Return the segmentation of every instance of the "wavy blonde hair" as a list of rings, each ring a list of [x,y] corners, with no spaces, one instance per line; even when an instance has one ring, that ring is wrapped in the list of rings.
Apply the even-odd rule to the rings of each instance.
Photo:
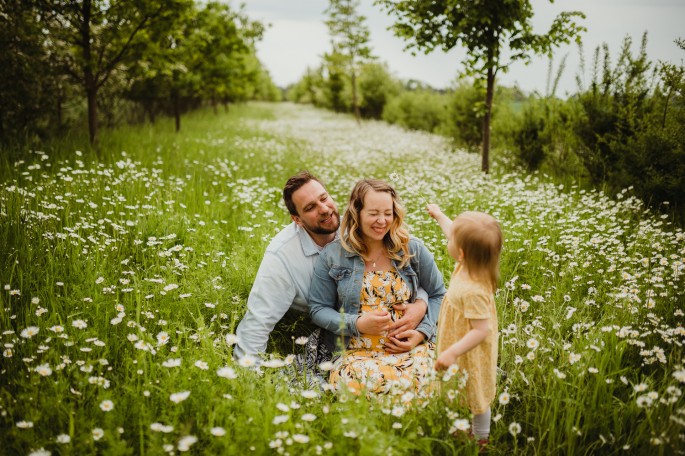
[[[467,211],[456,217],[452,224],[452,240],[463,252],[463,264],[471,278],[488,286],[494,293],[496,289],[499,278],[499,261],[503,243],[503,235],[499,224],[496,219],[489,215],[481,212]]]
[[[360,216],[365,196],[371,191],[384,192],[391,194],[393,205],[393,219],[389,230],[384,237],[383,242],[387,250],[389,258],[398,261],[400,267],[404,267],[409,261],[411,257],[409,250],[409,233],[404,221],[406,212],[400,201],[396,192],[392,186],[386,182],[378,179],[362,179],[356,183],[350,195],[349,202],[341,223],[341,244],[345,250],[363,257],[368,254],[368,247],[363,240]]]

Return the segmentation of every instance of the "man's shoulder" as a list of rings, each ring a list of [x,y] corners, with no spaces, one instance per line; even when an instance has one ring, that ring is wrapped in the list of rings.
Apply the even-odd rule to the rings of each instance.
[[[293,222],[285,227],[274,236],[267,247],[266,251],[269,252],[276,253],[293,245],[301,247],[301,243],[298,232],[297,225]]]

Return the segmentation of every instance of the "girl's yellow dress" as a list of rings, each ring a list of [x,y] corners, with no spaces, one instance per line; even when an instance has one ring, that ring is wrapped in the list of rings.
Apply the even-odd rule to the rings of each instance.
[[[491,331],[485,340],[468,352],[458,357],[456,362],[460,369],[466,370],[468,376],[465,388],[465,395],[471,413],[478,414],[484,413],[488,409],[496,394],[496,375],[498,351],[498,323],[496,309],[493,294],[478,283],[467,280],[462,280],[457,277],[460,269],[458,265],[452,275],[447,292],[442,300],[438,323],[437,348],[438,355],[465,336],[471,328],[469,323],[469,319],[489,319]]]
[[[386,351],[384,346],[386,335],[378,335],[360,334],[360,337],[352,337],[344,354],[335,362],[329,381],[338,389],[345,386],[353,392],[404,394],[410,391],[421,396],[429,392],[430,379],[433,366],[434,345],[425,341],[407,353],[393,354]],[[397,271],[365,271],[360,299],[360,314],[384,308],[389,311],[393,320],[401,318],[402,313],[393,309],[393,304],[405,302],[410,296],[410,290]]]

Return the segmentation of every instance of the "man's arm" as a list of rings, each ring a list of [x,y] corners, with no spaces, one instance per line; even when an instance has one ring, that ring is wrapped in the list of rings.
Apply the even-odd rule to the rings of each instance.
[[[296,290],[286,266],[277,256],[270,252],[266,252],[255,278],[247,303],[247,311],[237,328],[236,333],[238,341],[234,351],[234,357],[240,358],[246,355],[255,355],[265,352],[269,337],[275,326],[285,314],[291,306],[295,297]]]

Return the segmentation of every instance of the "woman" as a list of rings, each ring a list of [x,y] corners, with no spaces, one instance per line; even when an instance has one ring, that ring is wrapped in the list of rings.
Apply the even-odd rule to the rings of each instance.
[[[314,271],[308,302],[311,320],[325,330],[324,341],[331,351],[347,348],[343,355],[335,360],[330,380],[339,390],[344,385],[353,392],[382,393],[392,392],[401,394],[409,390],[420,393],[428,386],[432,363],[433,339],[441,300],[445,292],[443,280],[432,255],[421,241],[409,235],[404,222],[405,212],[394,189],[382,180],[366,179],[358,182],[352,191],[347,209],[341,223],[341,236],[322,251]],[[428,309],[425,317],[416,329],[408,330],[388,336],[388,327],[402,314],[392,306],[405,301],[414,302],[419,286],[428,293]]]

